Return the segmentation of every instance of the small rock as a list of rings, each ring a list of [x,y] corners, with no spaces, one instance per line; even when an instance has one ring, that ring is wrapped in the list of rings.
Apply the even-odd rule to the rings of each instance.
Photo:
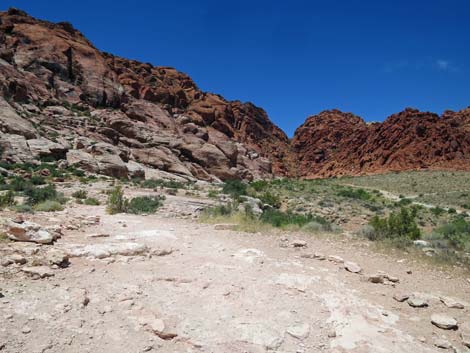
[[[27,326],[24,326],[21,331],[23,332],[21,333],[28,334],[31,332],[31,328]]]
[[[441,339],[437,339],[434,343],[435,346],[442,349],[448,349],[452,348],[452,345],[447,340]]]
[[[422,248],[429,247],[430,245],[430,243],[426,241],[422,240],[417,240],[413,241],[413,244],[417,247]]]
[[[428,303],[425,299],[417,297],[410,297],[407,301],[408,304],[412,307],[419,308],[428,307]]]
[[[46,260],[49,265],[52,266],[56,265],[57,266],[61,268],[65,268],[69,266],[70,264],[69,260],[69,256],[64,252],[58,249],[52,249],[46,253]]]
[[[27,261],[25,257],[19,254],[14,254],[10,256],[9,255],[9,259],[13,261],[13,262],[17,264],[21,264],[22,265],[27,263]]]
[[[394,294],[393,298],[397,301],[399,302],[403,302],[409,299],[410,297],[410,295],[406,293],[402,293],[398,294]]]
[[[304,248],[307,247],[307,242],[303,240],[300,240],[296,239],[298,240],[294,240],[291,242],[291,246],[295,248],[300,248],[300,247]]]
[[[438,327],[442,329],[450,330],[451,329],[457,329],[458,325],[457,320],[444,314],[433,314],[431,317],[431,323]]]
[[[310,327],[308,324],[304,323],[299,323],[288,327],[286,331],[289,334],[294,337],[298,339],[304,339],[308,337],[310,332]]]
[[[335,338],[337,335],[336,331],[334,328],[332,329],[328,332],[328,337],[331,338]]]
[[[371,275],[367,278],[368,282],[370,282],[376,284],[383,284],[385,280],[384,276],[380,274],[373,274],[375,275]]]
[[[54,276],[53,272],[49,267],[45,266],[36,266],[32,267],[23,267],[22,270],[25,273],[33,277],[33,279],[36,279],[50,277]]]
[[[353,262],[349,262],[349,261],[344,263],[344,268],[348,271],[354,273],[360,273],[362,270],[362,268],[357,264]]]
[[[106,233],[94,233],[90,234],[86,237],[93,238],[99,238],[110,237],[110,234]]]
[[[469,348],[470,348],[470,329],[468,332],[466,331],[461,332],[461,334],[462,344]]]
[[[449,308],[460,309],[464,309],[465,307],[465,306],[462,302],[457,299],[448,297],[440,297],[441,302]]]
[[[333,255],[329,255],[331,256],[328,256],[328,260],[332,262],[340,264],[344,263],[344,259],[338,256]]]
[[[37,224],[32,222],[26,221],[19,223],[8,221],[7,226],[6,235],[12,240],[18,241],[31,242],[43,244],[49,244],[53,242],[54,238],[52,234],[45,230],[41,228],[41,226]]]

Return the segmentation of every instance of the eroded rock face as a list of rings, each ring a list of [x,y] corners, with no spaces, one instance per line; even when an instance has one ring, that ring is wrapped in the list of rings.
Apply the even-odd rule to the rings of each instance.
[[[288,139],[285,134],[271,122],[264,111],[249,103],[230,102],[218,95],[202,92],[188,76],[172,68],[154,66],[113,56],[101,52],[68,23],[55,24],[35,19],[15,9],[0,13],[0,131],[7,136],[19,136],[15,139],[0,137],[4,156],[15,162],[26,161],[30,151],[35,155],[51,155],[57,158],[66,158],[73,164],[82,164],[90,171],[124,178],[136,170],[128,170],[126,163],[137,162],[146,167],[160,170],[185,177],[209,180],[236,178],[250,179],[269,176],[275,173],[287,173],[283,159],[289,159]],[[88,148],[101,143],[112,145],[122,153],[111,151],[96,153]],[[20,148],[25,149],[23,155],[14,152]]]
[[[436,114],[409,109],[389,117],[382,123],[367,124],[360,118],[349,113],[344,113],[337,110],[323,112],[307,119],[305,123],[296,130],[292,145],[299,162],[299,176],[310,177],[326,177],[342,175],[355,175],[419,169],[435,169],[470,170],[470,108],[457,112],[446,112],[440,117]]]

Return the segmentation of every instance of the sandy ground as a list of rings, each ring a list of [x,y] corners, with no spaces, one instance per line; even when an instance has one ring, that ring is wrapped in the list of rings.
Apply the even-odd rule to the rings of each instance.
[[[443,330],[431,324],[431,314],[443,313],[456,319],[461,327],[470,322],[470,282],[462,272],[437,269],[399,254],[373,251],[368,243],[340,237],[312,236],[291,233],[251,234],[227,230],[216,230],[217,226],[198,223],[193,217],[207,201],[183,196],[169,196],[159,214],[148,216],[126,215],[107,215],[103,206],[78,205],[61,212],[28,216],[41,225],[61,225],[64,235],[53,245],[38,245],[30,243],[0,243],[2,258],[15,253],[32,256],[54,249],[75,255],[67,268],[52,269],[52,277],[34,279],[21,270],[23,265],[11,265],[0,269],[0,351],[9,353],[50,352],[250,352],[411,352],[415,353],[443,351],[434,344],[442,339],[454,347],[447,351],[468,352],[462,343],[461,330]],[[411,294],[428,302],[428,307],[416,308],[392,298],[396,294]],[[359,274],[346,271],[343,263],[327,260],[331,254],[356,263],[363,269]],[[366,279],[380,270],[400,282],[371,283]],[[442,296],[451,297],[464,304],[464,309],[449,308],[440,300]],[[101,218],[97,225],[85,221],[96,214]],[[306,246],[293,247],[297,240],[305,240]],[[91,234],[108,236],[91,238]]]

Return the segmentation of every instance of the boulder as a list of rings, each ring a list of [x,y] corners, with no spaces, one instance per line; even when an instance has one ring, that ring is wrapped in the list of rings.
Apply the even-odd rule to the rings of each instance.
[[[41,157],[52,156],[57,159],[64,159],[66,155],[68,149],[64,146],[58,143],[49,140],[45,138],[41,137],[41,138],[26,140],[32,155],[37,158]]]
[[[6,234],[11,240],[27,242],[31,242],[43,244],[48,244],[52,243],[55,239],[54,235],[49,232],[45,230],[39,225],[35,223],[27,221],[20,223],[9,221],[6,225]]]

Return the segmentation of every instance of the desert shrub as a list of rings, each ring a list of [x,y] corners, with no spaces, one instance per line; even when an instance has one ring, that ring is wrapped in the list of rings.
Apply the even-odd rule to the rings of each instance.
[[[120,186],[116,186],[115,188],[111,190],[108,196],[107,208],[107,212],[110,214],[124,213],[126,211],[128,202],[125,198],[121,187]]]
[[[31,205],[25,204],[20,204],[15,206],[14,210],[19,213],[33,213],[33,209]]]
[[[273,207],[278,208],[281,206],[281,201],[279,197],[279,196],[276,195],[269,192],[265,192],[259,196],[259,199],[265,204],[267,204]]]
[[[448,211],[449,214],[456,214],[456,209],[454,208],[449,208]]]
[[[219,194],[220,193],[216,190],[209,190],[208,195],[209,198],[217,198]]]
[[[363,200],[368,200],[372,198],[371,194],[366,191],[367,190],[361,189],[345,188],[338,191],[337,195],[343,197],[354,199]]]
[[[162,196],[142,196],[136,197],[131,199],[127,204],[126,212],[134,214],[150,213],[154,213],[158,208],[163,205],[162,200],[163,200]]]
[[[403,207],[411,204],[412,202],[412,200],[407,198],[401,198],[396,204],[396,206],[401,207]]]
[[[140,185],[141,187],[146,188],[154,189],[159,187],[163,187],[177,189],[183,189],[187,187],[185,183],[173,180],[153,179],[149,179],[141,182]]]
[[[19,177],[14,177],[10,182],[8,185],[8,189],[18,192],[24,191],[31,188],[32,186],[32,184],[28,181],[23,178]]]
[[[82,199],[82,200],[87,198],[87,191],[85,190],[78,190],[73,193],[72,192],[72,197],[76,198],[77,199]]]
[[[62,211],[63,207],[61,203],[57,201],[53,200],[46,200],[35,205],[33,208],[36,211],[43,212],[47,212]]]
[[[447,242],[449,246],[457,249],[466,251],[470,251],[470,222],[465,220],[463,217],[457,217],[456,219],[446,224],[441,226],[434,230],[434,238],[437,239],[441,238]]]
[[[52,200],[59,201],[60,196],[56,190],[54,185],[50,184],[43,187],[31,187],[25,190],[24,193],[27,197],[27,204],[34,205],[48,200]]]
[[[228,204],[224,204],[218,205],[211,207],[208,208],[203,211],[203,215],[207,217],[211,217],[228,216],[232,215],[233,213],[237,211],[237,210],[236,206],[230,203]]]
[[[375,230],[368,235],[369,240],[379,240],[395,238],[405,238],[413,240],[420,238],[421,232],[415,220],[416,216],[416,208],[409,209],[402,207],[399,212],[392,212],[388,217],[382,218],[375,216],[369,221],[369,225]]]
[[[316,216],[316,220],[308,223],[303,226],[302,225],[302,230],[306,232],[316,233],[325,232],[338,232],[342,230],[339,227],[332,224],[324,219],[319,220],[319,216]]]
[[[260,217],[260,219],[262,222],[270,224],[275,227],[284,227],[290,225],[294,225],[302,227],[311,222],[316,222],[320,224],[325,227],[329,227],[330,223],[322,217],[310,214],[300,214],[294,213],[290,211],[284,212],[274,209],[269,209],[264,211]]]
[[[39,175],[34,175],[30,178],[30,182],[34,185],[42,185],[46,184],[45,178]]]
[[[231,196],[235,199],[239,199],[241,195],[242,196],[247,195],[247,185],[243,182],[239,180],[227,180],[224,184],[222,191],[225,194],[227,194]]]
[[[443,208],[439,207],[433,207],[435,208],[431,208],[431,213],[436,216],[440,216],[445,213],[445,210]]]
[[[250,186],[257,192],[261,192],[265,190],[266,190],[269,185],[269,184],[267,181],[263,180],[258,180],[250,183]]]
[[[15,192],[11,190],[9,190],[5,193],[0,195],[0,209],[6,207],[15,205]]]
[[[86,198],[83,203],[86,205],[91,205],[96,206],[100,205],[99,199],[98,201],[96,198],[90,197],[88,198]]]

